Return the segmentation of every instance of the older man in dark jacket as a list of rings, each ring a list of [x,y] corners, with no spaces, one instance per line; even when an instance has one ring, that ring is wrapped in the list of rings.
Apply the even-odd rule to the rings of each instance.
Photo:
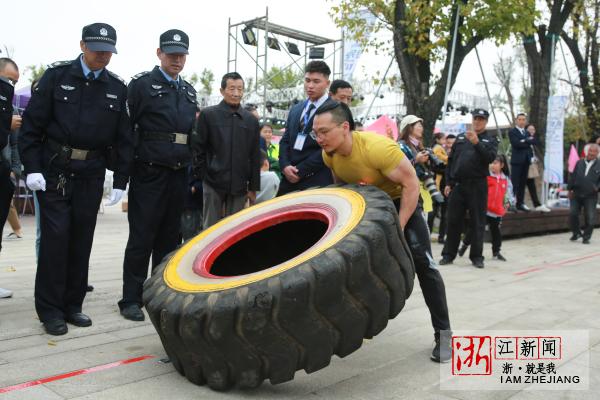
[[[589,244],[592,233],[595,223],[597,198],[600,187],[600,160],[598,160],[599,148],[598,144],[591,144],[587,153],[586,158],[578,161],[572,174],[570,175],[568,185],[570,204],[570,223],[573,235],[569,240],[576,241],[579,237],[583,237],[583,244]],[[584,218],[585,224],[582,232],[579,225],[579,214],[582,206],[584,210]]]
[[[254,202],[256,194],[260,189],[260,179],[259,126],[256,117],[239,105],[244,89],[244,81],[236,71],[224,75],[221,84],[221,92],[223,99],[220,104],[202,109],[198,122],[197,135],[192,138],[192,148],[197,157],[197,174],[203,182],[203,229],[208,228],[224,217],[235,213],[243,209],[247,198]]]

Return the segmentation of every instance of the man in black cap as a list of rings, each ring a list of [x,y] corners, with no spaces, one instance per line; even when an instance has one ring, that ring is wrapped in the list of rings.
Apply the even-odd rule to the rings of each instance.
[[[483,237],[485,229],[487,204],[487,177],[489,173],[489,165],[495,159],[497,152],[497,139],[489,135],[486,130],[489,113],[483,109],[475,109],[472,113],[472,130],[458,136],[451,150],[446,169],[446,180],[445,195],[449,196],[447,209],[448,223],[447,239],[442,252],[442,259],[439,264],[443,265],[452,263],[457,254],[466,210],[469,210],[470,224],[473,240],[471,244],[470,258],[474,266],[478,268],[484,268],[483,245]]]
[[[80,47],[83,54],[71,61],[57,62],[49,66],[39,82],[24,114],[19,144],[20,156],[26,172],[28,188],[37,192],[41,213],[41,238],[35,286],[35,299],[36,311],[47,333],[60,336],[68,331],[65,321],[77,326],[91,326],[92,320],[81,312],[87,286],[89,261],[98,210],[102,196],[106,168],[114,169],[114,184],[111,201],[116,202],[122,195],[127,183],[132,155],[132,138],[126,106],[126,86],[122,79],[106,69],[116,48],[116,32],[112,26],[102,23],[94,23],[83,28]]]
[[[189,36],[180,30],[172,29],[161,34],[157,51],[160,64],[151,71],[140,73],[133,77],[128,89],[128,99],[131,121],[136,139],[135,158],[129,191],[128,217],[130,230],[123,267],[123,298],[118,302],[123,318],[136,321],[144,321],[144,315],[141,309],[143,284],[147,276],[149,259],[152,254],[152,268],[158,265],[167,254],[175,249],[180,242],[181,217],[184,205],[184,195],[188,191],[186,171],[191,162],[190,137],[194,125],[197,106],[195,89],[179,76],[185,64],[189,46]]]

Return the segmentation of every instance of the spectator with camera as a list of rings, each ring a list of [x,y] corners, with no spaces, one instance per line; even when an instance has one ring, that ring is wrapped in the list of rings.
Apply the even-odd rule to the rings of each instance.
[[[435,144],[432,148],[433,153],[437,158],[443,162],[442,168],[437,168],[435,180],[437,189],[443,194],[443,189],[445,185],[445,179],[444,172],[448,157],[446,150],[446,135],[442,132],[436,132],[434,135]],[[434,223],[437,216],[440,220],[438,231],[438,242],[443,244],[445,240],[446,224],[446,198],[444,195],[444,203],[434,203],[433,210],[429,215],[428,220],[428,225],[430,232],[433,232]]]
[[[422,142],[423,138],[423,129],[422,119],[414,115],[407,115],[401,120],[400,127],[400,139],[399,144],[402,150],[414,166],[420,182],[420,193],[424,212],[429,214],[433,209],[433,202],[438,203],[443,203],[444,199],[437,187],[435,181],[435,170],[443,170],[443,162],[434,154],[432,150],[424,147]]]

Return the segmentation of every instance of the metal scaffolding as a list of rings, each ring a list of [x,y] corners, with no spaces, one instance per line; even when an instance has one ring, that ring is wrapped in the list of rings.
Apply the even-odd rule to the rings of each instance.
[[[311,50],[320,47],[324,48],[323,60],[333,59],[330,65],[333,79],[341,77],[343,69],[343,39],[331,39],[297,30],[273,23],[269,21],[268,7],[267,6],[265,16],[233,24],[229,18],[228,28],[227,72],[237,71],[239,57],[243,55],[250,59],[255,64],[255,91],[259,93],[258,82],[262,82],[262,110],[264,115],[267,98],[267,76],[269,64],[269,51],[284,51],[291,61],[282,71],[298,68],[302,73],[308,60]],[[289,40],[294,40],[299,53],[304,50],[303,54],[293,54],[288,47]],[[246,44],[243,37],[243,33],[251,35],[252,44]],[[256,51],[253,55],[248,47],[256,46]]]

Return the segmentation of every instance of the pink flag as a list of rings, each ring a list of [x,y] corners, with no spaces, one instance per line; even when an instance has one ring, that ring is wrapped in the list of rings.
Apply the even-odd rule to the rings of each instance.
[[[370,125],[364,128],[365,131],[371,131],[387,137],[391,134],[393,139],[397,141],[398,135],[397,123],[385,115],[383,115]]]
[[[576,164],[579,159],[579,157],[576,149],[574,145],[572,144],[570,148],[570,151],[568,159],[568,170],[570,174],[574,171]]]

